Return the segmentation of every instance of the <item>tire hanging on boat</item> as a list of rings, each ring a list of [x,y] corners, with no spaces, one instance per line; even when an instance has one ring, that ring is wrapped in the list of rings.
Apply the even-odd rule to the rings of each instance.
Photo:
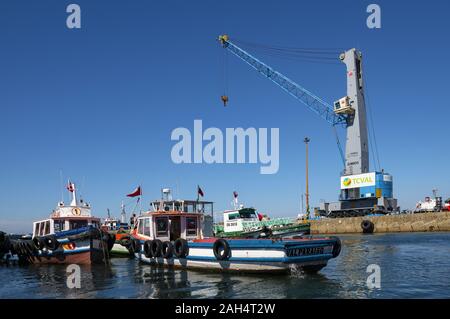
[[[34,245],[38,250],[42,250],[43,249],[46,247],[44,239],[41,237],[35,237],[31,240],[33,240]]]
[[[152,240],[148,240],[144,242],[144,253],[145,257],[150,258],[152,257],[151,247],[152,245]]]
[[[174,243],[174,253],[176,257],[181,258],[185,258],[189,253],[189,248],[188,243],[185,239],[181,238],[178,238]]]
[[[226,240],[221,238],[215,241],[213,247],[213,251],[215,256],[217,260],[228,260],[231,256],[231,249],[228,242]]]
[[[336,242],[333,246],[332,254],[333,258],[335,258],[340,255],[342,245],[341,242],[341,241],[338,237],[334,237],[334,238],[336,241]]]
[[[45,246],[50,250],[55,250],[59,247],[59,243],[55,235],[49,235],[44,237],[45,242]]]
[[[163,243],[161,249],[163,259],[164,258],[168,259],[172,257],[173,255],[173,244],[169,241],[167,241]]]
[[[152,241],[151,248],[151,253],[152,257],[157,258],[157,257],[161,257],[162,251],[162,241],[158,239],[156,239]]]

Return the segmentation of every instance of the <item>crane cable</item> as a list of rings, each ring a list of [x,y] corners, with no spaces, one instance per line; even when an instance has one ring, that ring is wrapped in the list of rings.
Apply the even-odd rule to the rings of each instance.
[[[222,72],[223,90],[223,94],[221,97],[222,103],[223,101],[224,106],[226,106],[229,99],[228,96],[228,52],[227,50],[223,50],[222,63]]]
[[[339,65],[340,64],[337,60],[337,56],[344,50],[340,48],[298,48],[294,47],[272,46],[242,41],[238,39],[234,39],[234,42],[241,46],[246,47],[265,55],[273,57],[308,62],[316,63],[335,64]]]

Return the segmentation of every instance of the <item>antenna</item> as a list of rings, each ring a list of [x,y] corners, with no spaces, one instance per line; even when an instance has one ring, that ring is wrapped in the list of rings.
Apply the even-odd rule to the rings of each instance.
[[[438,189],[434,189],[432,190],[434,198],[436,198],[438,194]]]
[[[62,171],[61,168],[59,172],[60,174],[60,184],[61,198],[61,202],[64,202],[64,199],[63,186],[64,188],[63,184],[63,180]]]

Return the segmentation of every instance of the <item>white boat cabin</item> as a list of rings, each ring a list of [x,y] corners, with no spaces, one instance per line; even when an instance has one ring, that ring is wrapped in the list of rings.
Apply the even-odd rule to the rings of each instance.
[[[255,208],[242,208],[240,209],[225,211],[223,214],[224,232],[239,232],[244,230],[244,222],[260,222]]]
[[[77,201],[75,190],[73,192],[73,198],[69,206],[65,206],[64,202],[59,202],[57,208],[53,211],[48,219],[37,221],[33,223],[33,237],[40,236],[44,236],[70,230],[77,229],[89,226],[93,226],[96,228],[100,228],[100,218],[93,217],[91,214],[91,209],[90,205],[82,200]]]
[[[153,211],[146,212],[139,217],[137,222],[136,231],[138,235],[152,239],[158,239],[162,241],[174,241],[180,237],[187,240],[198,239],[212,236],[213,212],[213,202],[186,200],[169,200],[165,201],[156,201],[152,203]]]

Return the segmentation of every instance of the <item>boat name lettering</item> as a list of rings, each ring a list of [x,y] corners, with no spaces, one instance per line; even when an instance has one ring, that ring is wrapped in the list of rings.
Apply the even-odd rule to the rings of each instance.
[[[314,255],[323,254],[324,252],[324,247],[309,247],[307,248],[295,248],[287,249],[286,255],[289,257],[303,256],[310,255]]]

